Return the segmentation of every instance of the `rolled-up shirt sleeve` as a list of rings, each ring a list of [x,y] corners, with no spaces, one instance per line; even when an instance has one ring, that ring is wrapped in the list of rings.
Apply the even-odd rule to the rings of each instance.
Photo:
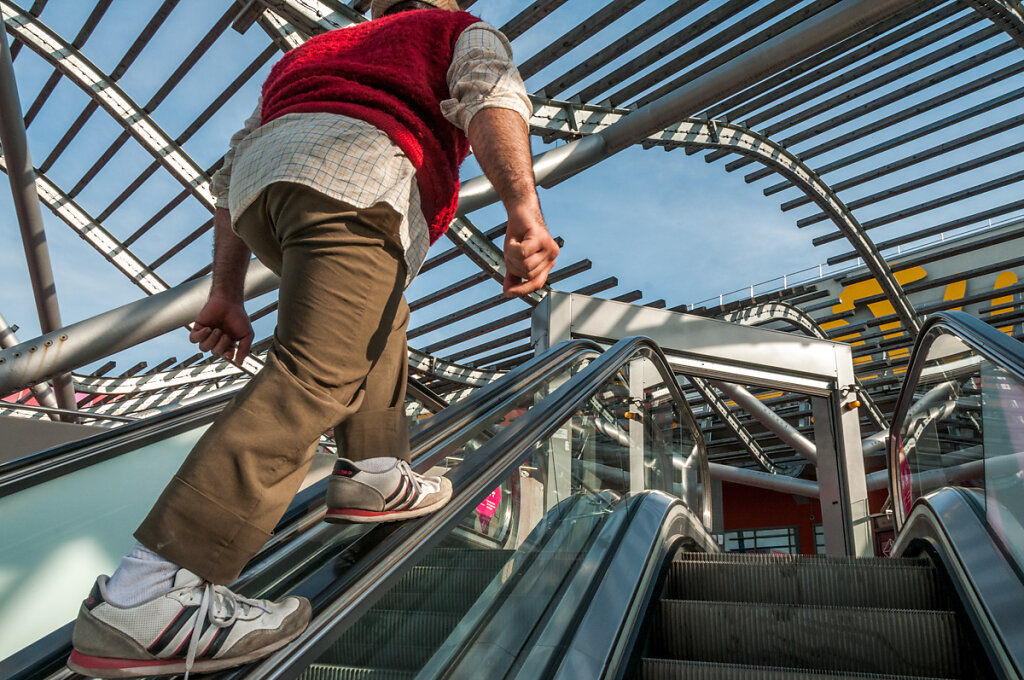
[[[231,173],[234,157],[238,148],[244,139],[260,125],[262,100],[260,98],[253,113],[245,122],[242,128],[231,137],[229,144],[229,150],[225,155],[222,165],[211,178],[210,189],[215,199],[215,207],[227,209],[229,206],[228,201]]]
[[[511,46],[503,34],[485,22],[478,22],[466,28],[457,40],[447,78],[451,98],[441,102],[442,114],[453,124],[466,132],[474,115],[484,108],[504,108],[518,112],[528,124],[532,113],[532,108],[524,84],[514,63]]]

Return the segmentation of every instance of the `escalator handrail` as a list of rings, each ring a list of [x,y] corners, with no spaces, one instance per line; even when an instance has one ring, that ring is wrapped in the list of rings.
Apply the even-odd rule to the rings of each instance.
[[[891,423],[888,437],[889,483],[891,497],[897,500],[904,497],[897,450],[904,418],[913,405],[915,394],[927,355],[927,350],[933,340],[934,335],[931,331],[937,329],[945,330],[960,339],[978,354],[1011,373],[1024,384],[1024,343],[1011,338],[984,322],[964,312],[956,311],[935,313],[925,321],[916,340]],[[893,503],[897,532],[907,520],[899,503]]]
[[[659,491],[647,490],[629,499],[631,512],[629,523],[601,571],[599,581],[591,586],[589,597],[570,630],[551,630],[548,640],[543,632],[536,649],[529,654],[544,657],[549,649],[565,650],[557,664],[553,659],[532,663],[528,658],[523,667],[547,665],[548,671],[543,677],[565,680],[577,678],[620,678],[624,675],[639,633],[672,556],[680,548],[702,552],[720,552],[720,548],[696,515],[679,500]]]
[[[1006,557],[1001,547],[991,534],[970,492],[961,488],[945,487],[923,497],[916,502],[892,549],[892,555],[902,557],[917,557],[923,554],[939,562],[939,567],[948,575],[993,667],[1005,678],[1024,678],[1024,619],[1019,615],[1024,606],[1024,577]]]
[[[97,462],[116,457],[124,446],[149,437],[171,428],[184,427],[215,414],[235,395],[231,393],[223,393],[179,408],[94,434],[85,438],[62,444],[21,457],[0,465],[0,499],[25,488],[69,473]]]
[[[234,392],[222,394],[164,413],[26,456],[0,465],[0,498],[22,489],[113,457],[128,450],[126,446],[172,427],[183,427],[212,416],[233,396]],[[592,341],[574,340],[559,344],[549,351],[521,365],[507,375],[509,380],[498,380],[478,390],[480,397],[495,402],[501,401],[509,392],[535,380],[584,351],[599,352],[601,347]],[[443,418],[430,417],[421,428],[412,428],[411,443],[417,445],[417,438],[427,440],[443,438],[459,427],[465,416],[478,402],[474,399],[466,399],[444,410],[450,412]]]
[[[472,399],[464,399],[454,403],[428,420],[420,427],[413,426],[410,431],[410,448],[414,450],[426,447],[433,448],[441,441],[460,429],[478,414],[505,400],[508,394],[521,392],[555,372],[564,369],[586,354],[598,355],[604,349],[594,341],[576,339],[560,343],[546,352],[506,373],[502,378],[476,390]]]
[[[454,492],[449,504],[428,516],[408,522],[391,532],[386,540],[387,549],[374,553],[371,565],[353,565],[352,569],[362,572],[337,597],[316,612],[307,630],[289,645],[244,671],[245,677],[263,680],[289,680],[297,676],[385,593],[387,589],[425,556],[427,552],[462,521],[466,512],[475,507],[532,454],[535,445],[553,434],[588,400],[630,361],[641,354],[652,361],[694,433],[699,431],[666,358],[656,343],[646,337],[628,337],[620,341],[493,437],[470,459],[454,470],[451,476]],[[696,437],[702,464],[705,517],[700,518],[706,527],[710,496],[706,449],[701,438]],[[243,677],[241,672],[228,677]]]

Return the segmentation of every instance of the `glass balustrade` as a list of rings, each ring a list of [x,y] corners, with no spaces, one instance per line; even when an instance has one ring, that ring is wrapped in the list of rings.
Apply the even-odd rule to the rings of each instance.
[[[918,375],[911,376],[905,389],[913,388],[913,395],[900,421],[895,447],[902,516],[906,516],[917,498],[943,487],[960,487],[969,491],[994,534],[1017,563],[1024,565],[1024,381],[1015,365],[995,359],[975,337],[969,342],[955,332],[954,328],[940,324],[929,329],[918,349],[923,355],[914,365],[920,367]]]

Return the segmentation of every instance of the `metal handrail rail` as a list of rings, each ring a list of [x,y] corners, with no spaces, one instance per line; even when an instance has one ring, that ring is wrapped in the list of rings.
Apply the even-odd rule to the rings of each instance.
[[[75,410],[33,405],[29,404],[22,404],[7,402],[0,402],[0,410],[6,409],[13,410],[20,410],[45,413],[50,414],[71,415],[79,419],[102,420],[107,420],[119,422],[136,422],[140,418],[114,415],[107,415],[99,413],[92,413]]]
[[[35,453],[0,465],[0,498],[31,484],[43,474],[47,480],[110,457],[110,451],[124,442],[134,441],[170,426],[207,416],[234,394],[230,393],[213,396],[189,406],[100,432],[87,438]],[[478,390],[473,397],[454,404],[424,422],[423,426],[413,428],[410,434],[411,446],[414,450],[430,443],[451,437],[472,415],[500,403],[510,391],[518,391],[541,380],[550,371],[578,360],[580,354],[600,352],[600,346],[590,341],[576,340],[560,344],[549,351],[519,366],[501,379]]]
[[[630,337],[622,340],[606,351],[588,367],[571,378],[524,415],[514,421],[484,445],[474,457],[455,470],[451,477],[455,491],[450,502],[435,513],[397,528],[384,540],[380,550],[373,551],[373,562],[336,597],[316,613],[307,630],[290,645],[260,662],[244,675],[249,678],[286,680],[295,676],[325,650],[335,636],[341,633],[371,607],[380,596],[462,520],[465,510],[478,504],[531,454],[536,443],[551,435],[630,360],[641,354],[652,360],[676,403],[695,432],[699,431],[666,358],[658,346],[648,338]],[[711,502],[706,450],[700,437],[696,439],[703,464],[704,518],[706,526]],[[427,454],[417,461],[418,466],[432,464],[434,456],[443,457],[443,453]]]
[[[926,556],[958,584],[959,598],[982,642],[983,650],[1001,678],[1024,678],[1024,620],[1019,615],[1024,602],[1024,575],[1019,571],[1020,566],[1007,559],[1002,547],[987,528],[985,519],[979,512],[972,492],[962,488],[944,487],[921,498],[914,506],[894,545],[892,554],[904,557]]]
[[[890,426],[888,441],[890,494],[893,499],[902,499],[903,484],[898,473],[899,467],[897,445],[901,426],[906,415],[912,406],[915,391],[927,356],[927,350],[934,338],[933,330],[945,330],[965,342],[975,352],[1011,373],[1020,381],[1024,383],[1024,343],[1011,338],[984,322],[964,312],[949,311],[938,313],[928,318],[923,325],[915,344]],[[897,532],[901,529],[906,520],[899,504],[893,503]]]
[[[456,402],[426,421],[422,427],[413,426],[410,432],[410,447],[415,450],[424,447],[435,448],[441,442],[461,430],[465,424],[504,400],[509,392],[521,392],[546,379],[554,371],[564,369],[587,354],[597,355],[604,349],[595,341],[578,339],[562,342],[544,353],[510,371],[500,379],[476,390],[472,398]]]

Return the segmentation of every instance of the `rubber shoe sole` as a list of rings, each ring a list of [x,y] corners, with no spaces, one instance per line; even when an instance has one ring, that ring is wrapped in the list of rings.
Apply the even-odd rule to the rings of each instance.
[[[89,678],[134,678],[161,675],[185,674],[185,661],[181,659],[160,659],[150,660],[109,658],[88,656],[73,650],[66,664],[68,668],[74,672]],[[283,639],[239,657],[199,660],[195,661],[190,672],[194,674],[212,672],[246,664],[260,659],[285,646],[301,634],[301,629],[288,639]]]

